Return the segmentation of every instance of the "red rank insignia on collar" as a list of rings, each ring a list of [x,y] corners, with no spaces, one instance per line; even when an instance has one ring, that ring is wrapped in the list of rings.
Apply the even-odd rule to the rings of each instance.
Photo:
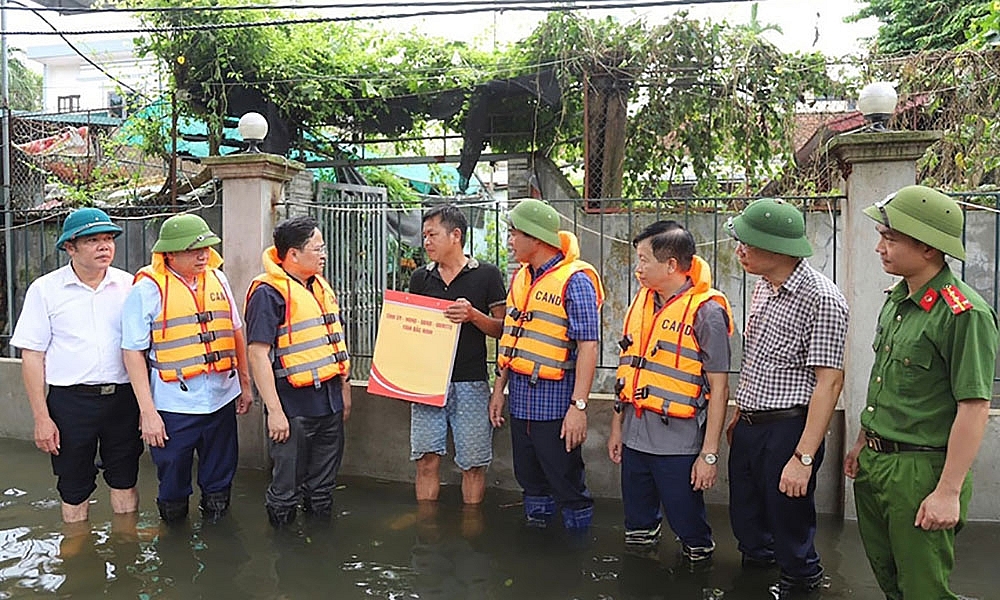
[[[963,295],[961,291],[952,284],[948,284],[941,288],[942,295],[951,310],[955,315],[972,309],[972,303]]]
[[[922,297],[919,303],[919,305],[924,311],[929,312],[933,306],[938,297],[938,292],[932,288],[927,288]]]

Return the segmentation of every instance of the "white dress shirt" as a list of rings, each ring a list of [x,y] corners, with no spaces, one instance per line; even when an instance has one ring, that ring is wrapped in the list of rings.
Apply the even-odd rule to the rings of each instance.
[[[133,275],[111,266],[96,290],[83,283],[69,264],[34,281],[28,288],[21,313],[10,343],[21,349],[45,352],[45,380],[48,385],[66,386],[82,384],[128,383],[129,379],[123,362],[121,348],[121,318],[123,306],[132,285]]]

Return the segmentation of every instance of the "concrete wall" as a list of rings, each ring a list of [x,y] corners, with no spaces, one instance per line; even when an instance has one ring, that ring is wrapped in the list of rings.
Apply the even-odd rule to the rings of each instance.
[[[363,383],[355,383],[353,413],[347,425],[347,441],[342,473],[346,475],[361,475],[385,480],[413,482],[414,466],[409,460],[409,405],[403,402],[367,394]],[[613,407],[607,395],[595,395],[588,411],[589,430],[584,449],[588,483],[595,496],[602,498],[620,498],[619,467],[607,459],[606,442]],[[993,414],[980,456],[975,466],[976,490],[970,510],[970,518],[977,520],[1000,520],[1000,468],[992,458],[1000,453],[1000,414]],[[32,417],[21,381],[19,359],[0,359],[0,437],[27,440],[33,439]],[[835,413],[826,442],[827,457],[819,472],[817,503],[820,512],[841,514],[844,481],[840,473],[840,458],[843,454],[844,413],[839,410]],[[505,428],[498,431],[494,438],[494,461],[488,473],[488,485],[511,490],[519,490],[513,475],[509,431]],[[724,504],[728,502],[727,466],[728,447],[723,440],[718,483],[707,495],[709,503]],[[442,481],[457,486],[460,482],[460,472],[450,458],[443,462]]]

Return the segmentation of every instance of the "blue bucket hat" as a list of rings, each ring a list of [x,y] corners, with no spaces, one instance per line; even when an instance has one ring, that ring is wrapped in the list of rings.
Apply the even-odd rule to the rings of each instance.
[[[70,214],[64,221],[62,233],[55,244],[59,250],[65,250],[64,246],[65,242],[73,240],[79,237],[103,233],[112,233],[116,237],[124,231],[121,227],[113,223],[108,215],[100,209],[91,207],[78,209]]]

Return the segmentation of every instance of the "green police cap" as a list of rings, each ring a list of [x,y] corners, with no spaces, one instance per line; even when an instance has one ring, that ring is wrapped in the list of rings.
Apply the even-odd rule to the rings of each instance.
[[[58,250],[65,250],[64,244],[79,237],[103,233],[111,233],[116,237],[122,233],[123,229],[112,222],[108,215],[101,209],[89,207],[76,210],[69,215],[64,222],[62,232],[56,243]]]
[[[862,210],[867,216],[893,230],[897,231],[961,260],[965,260],[966,253],[961,239],[964,225],[964,215],[958,204],[950,197],[934,189],[920,185],[913,185],[902,188],[884,199]]]
[[[556,210],[547,203],[534,199],[522,199],[508,214],[508,223],[518,230],[544,242],[558,249],[562,246],[559,234],[560,218]]]
[[[182,214],[171,217],[164,221],[161,227],[158,239],[151,251],[157,253],[178,252],[203,248],[221,243],[221,239],[213,232],[202,218],[193,214]]]
[[[748,205],[741,214],[728,220],[726,227],[732,237],[746,245],[793,257],[810,257],[813,252],[811,245],[805,235],[805,226],[803,214],[795,207],[781,199],[763,198],[755,201]]]

